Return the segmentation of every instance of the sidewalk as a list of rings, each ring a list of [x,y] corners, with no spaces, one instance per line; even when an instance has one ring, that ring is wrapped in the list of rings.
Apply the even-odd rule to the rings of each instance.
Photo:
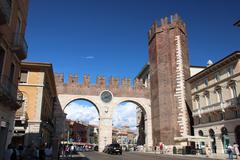
[[[192,159],[195,158],[200,158],[211,159],[224,160],[228,159],[228,155],[226,154],[213,154],[208,157],[205,156],[207,155],[189,155],[183,154],[185,155],[179,154],[161,154],[163,156],[179,157],[185,157],[189,159],[192,158]],[[160,153],[161,152],[155,152],[157,153],[153,152],[141,152],[144,153],[148,153],[160,155]],[[235,156],[234,158],[236,159]]]

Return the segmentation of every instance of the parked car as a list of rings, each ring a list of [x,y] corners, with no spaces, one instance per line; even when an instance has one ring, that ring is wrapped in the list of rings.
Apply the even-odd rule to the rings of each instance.
[[[107,150],[107,152],[105,153],[112,154],[122,154],[122,150],[121,146],[117,143],[112,144],[108,145]]]

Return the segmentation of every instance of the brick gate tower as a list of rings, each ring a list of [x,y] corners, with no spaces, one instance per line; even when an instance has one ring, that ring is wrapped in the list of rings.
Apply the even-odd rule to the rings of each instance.
[[[190,86],[184,81],[190,76],[188,51],[187,42],[187,36],[185,23],[181,19],[178,15],[171,16],[170,20],[166,17],[161,20],[160,26],[156,21],[152,26],[149,31],[148,35],[149,51],[150,73],[151,99],[152,117],[153,141],[154,145],[159,144],[159,142],[163,142],[165,144],[171,145],[175,144],[174,138],[179,137],[184,137],[190,134],[189,118],[188,113],[187,106],[188,106],[185,102],[191,102],[190,95]]]

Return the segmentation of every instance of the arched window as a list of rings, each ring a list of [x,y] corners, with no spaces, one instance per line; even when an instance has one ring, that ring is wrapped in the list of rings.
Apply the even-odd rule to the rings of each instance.
[[[215,133],[213,129],[210,129],[209,131],[209,135],[211,139],[211,148],[213,153],[216,153],[216,148],[217,150],[216,143]]]
[[[234,80],[230,80],[228,83],[229,88],[231,92],[231,98],[236,98],[238,95],[236,86],[236,82]]]
[[[226,149],[229,144],[229,140],[228,131],[226,127],[223,127],[221,130],[221,135],[222,139],[223,149]]]
[[[223,102],[222,90],[220,86],[217,86],[215,89],[215,91],[217,95],[218,102]]]
[[[195,103],[196,109],[200,110],[200,100],[199,95],[196,95],[195,98]]]
[[[198,130],[200,131],[198,132],[199,136],[204,136],[204,135],[202,130]]]
[[[198,147],[203,148],[205,146],[205,142],[204,141],[200,141],[200,146]],[[198,132],[199,136],[204,136],[204,134],[202,130],[198,130],[200,131]]]

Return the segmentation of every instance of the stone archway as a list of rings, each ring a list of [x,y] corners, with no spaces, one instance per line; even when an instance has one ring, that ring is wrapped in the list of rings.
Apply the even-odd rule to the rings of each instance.
[[[59,101],[63,109],[68,103],[74,100],[79,99],[83,99],[89,101],[95,105],[98,110],[99,114],[99,151],[102,152],[106,144],[112,144],[112,121],[113,107],[114,107],[123,102],[133,102],[145,110],[147,122],[146,127],[147,136],[146,137],[146,149],[150,149],[152,146],[152,123],[150,101],[150,88],[143,85],[142,80],[136,79],[135,78],[133,86],[131,84],[131,80],[127,78],[122,79],[120,82],[118,78],[111,77],[109,83],[106,83],[106,77],[98,76],[95,84],[90,84],[90,76],[85,75],[82,84],[78,82],[78,75],[69,75],[68,81],[66,84],[64,81],[64,74],[55,74],[55,79],[56,85]],[[104,90],[108,92],[108,95],[103,95]]]
[[[145,98],[141,98],[121,97],[114,97],[111,102],[107,103],[105,103],[101,100],[100,96],[77,95],[62,94],[59,94],[58,97],[61,105],[63,109],[70,103],[75,100],[85,100],[90,102],[95,106],[98,111],[99,115],[99,152],[102,152],[105,146],[105,145],[113,143],[112,142],[112,122],[113,108],[119,104],[123,102],[131,102],[137,105],[143,109],[146,113],[146,120],[147,118],[146,127],[146,134],[147,132],[146,139],[146,149],[148,149],[153,146],[152,145],[152,132],[151,115],[150,100]]]
[[[120,104],[125,102],[129,102],[134,104],[136,105],[144,112],[145,116],[145,145],[147,150],[151,150],[152,145],[153,147],[152,134],[152,124],[151,113],[150,100],[144,98],[140,98],[122,97],[115,97],[115,103],[117,104],[116,106]]]

